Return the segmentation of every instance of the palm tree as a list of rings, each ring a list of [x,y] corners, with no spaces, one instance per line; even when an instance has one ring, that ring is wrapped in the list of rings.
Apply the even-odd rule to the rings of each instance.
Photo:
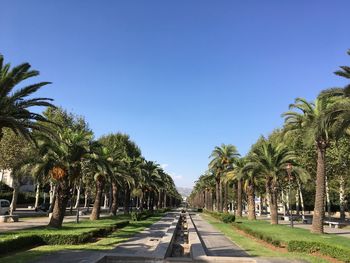
[[[92,212],[90,216],[90,220],[98,220],[100,217],[100,211],[102,200],[102,193],[107,179],[111,177],[112,171],[111,167],[112,161],[111,155],[107,148],[96,142],[95,143],[92,148],[92,152],[90,153],[88,158],[89,162],[88,166],[93,177],[96,183],[96,188],[95,199]]]
[[[291,110],[283,114],[285,118],[285,126],[287,131],[300,130],[303,132],[305,141],[310,144],[315,143],[317,154],[316,188],[314,213],[311,231],[315,233],[323,233],[324,208],[325,188],[325,158],[326,150],[329,145],[330,140],[332,136],[337,119],[345,111],[333,107],[335,101],[334,97],[330,96],[328,92],[324,92],[318,96],[314,103],[308,102],[304,99],[300,98],[295,99],[295,103],[290,105]]]
[[[42,87],[51,83],[49,82],[41,82],[29,85],[14,91],[15,87],[23,81],[39,75],[39,72],[35,70],[30,70],[30,63],[24,63],[14,67],[11,69],[9,64],[4,64],[4,57],[0,53],[0,141],[3,136],[3,128],[7,127],[17,134],[21,135],[28,140],[33,140],[32,131],[36,130],[48,133],[51,131],[41,124],[48,121],[46,118],[40,114],[29,111],[29,108],[35,106],[45,106],[43,107],[53,106],[49,101],[53,100],[49,98],[26,98],[28,97],[36,92]]]
[[[295,156],[293,151],[288,150],[282,142],[276,145],[269,141],[263,139],[256,148],[253,149],[249,159],[250,160],[246,165],[244,169],[253,171],[254,173],[265,177],[266,190],[268,191],[269,199],[269,204],[271,212],[271,224],[278,224],[278,203],[277,199],[278,187],[278,181],[280,177],[285,176],[286,170],[288,163],[294,163]]]
[[[235,160],[240,156],[235,146],[230,144],[226,145],[222,143],[221,147],[216,146],[213,151],[209,158],[213,158],[212,159],[209,164],[209,169],[212,170],[215,175],[216,181],[216,207],[217,211],[221,212],[223,211],[222,202],[222,190],[221,177],[225,175],[229,171],[233,169],[233,164]]]
[[[56,196],[50,221],[48,225],[57,228],[61,227],[63,220],[68,200],[71,194],[70,191],[76,179],[80,178],[81,174],[81,161],[84,155],[89,152],[89,144],[92,137],[91,133],[84,130],[74,130],[70,128],[59,129],[58,133],[59,141],[45,136],[38,137],[38,149],[40,158],[36,159],[30,166],[33,174],[50,176],[56,183]]]

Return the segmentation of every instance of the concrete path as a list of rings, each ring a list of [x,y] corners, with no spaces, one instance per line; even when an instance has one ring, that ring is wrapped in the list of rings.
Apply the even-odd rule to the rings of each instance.
[[[221,232],[216,229],[209,223],[205,220],[198,214],[191,214],[194,224],[196,227],[200,237],[204,245],[204,248],[208,256],[212,256],[235,257],[248,257],[249,255],[244,250],[234,243]]]
[[[168,213],[166,216],[143,231],[135,235],[135,236],[120,244],[114,249],[107,253],[113,253],[126,255],[128,254],[133,256],[138,255],[146,257],[150,257],[154,256],[154,253],[156,248],[160,242],[162,238],[167,232],[169,228],[172,224],[177,213]]]

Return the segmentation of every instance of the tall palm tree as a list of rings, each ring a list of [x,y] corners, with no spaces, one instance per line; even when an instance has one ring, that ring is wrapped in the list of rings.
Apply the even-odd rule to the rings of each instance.
[[[14,90],[16,86],[25,80],[32,77],[38,76],[39,72],[35,70],[30,70],[31,67],[29,63],[24,63],[12,68],[9,63],[4,64],[4,57],[0,53],[0,140],[2,139],[3,133],[3,128],[8,127],[17,134],[21,135],[28,140],[33,140],[33,136],[32,131],[35,130],[45,132],[51,132],[46,127],[42,125],[42,122],[49,122],[43,115],[30,111],[30,108],[34,106],[45,106],[43,107],[54,106],[49,102],[53,99],[47,98],[27,98],[36,92],[42,87],[51,83],[49,82],[41,82],[29,85],[19,89]]]
[[[89,164],[88,166],[94,178],[96,185],[96,191],[94,203],[92,212],[90,216],[90,220],[98,220],[100,217],[100,210],[102,202],[102,194],[106,181],[111,177],[112,171],[111,167],[113,159],[112,160],[111,155],[107,148],[96,142],[93,146],[91,152],[88,156]]]
[[[247,163],[244,169],[253,171],[257,174],[265,177],[265,182],[269,197],[269,203],[271,214],[271,224],[278,224],[278,203],[277,199],[278,187],[278,181],[280,177],[285,176],[288,163],[294,163],[295,156],[293,151],[288,150],[282,142],[276,145],[271,142],[267,140],[262,140],[258,146],[253,150],[249,158],[250,161]]]
[[[230,144],[227,145],[223,144],[220,147],[216,146],[212,152],[209,158],[213,158],[212,159],[209,164],[209,169],[212,170],[215,175],[216,181],[216,207],[217,211],[221,212],[223,211],[222,200],[222,187],[221,178],[226,173],[233,169],[233,165],[235,160],[240,156],[235,146]]]
[[[318,233],[323,233],[324,208],[325,188],[325,176],[326,167],[325,158],[326,150],[328,146],[334,130],[334,127],[338,117],[345,111],[333,106],[334,106],[335,99],[327,93],[321,93],[316,99],[314,103],[306,101],[305,99],[299,98],[295,99],[295,103],[290,105],[291,110],[283,114],[285,118],[285,128],[290,131],[299,130],[303,132],[305,141],[310,144],[315,143],[317,154],[316,190],[314,212],[311,232]]]
[[[66,208],[70,195],[70,191],[76,179],[81,177],[81,161],[84,155],[89,152],[89,146],[92,135],[91,133],[83,130],[74,130],[70,128],[65,128],[58,131],[59,139],[57,140],[44,136],[38,137],[38,149],[40,158],[36,159],[31,165],[32,172],[33,174],[50,176],[49,177],[56,182],[56,196],[52,214],[49,224],[51,226],[57,228],[61,227],[63,220]]]

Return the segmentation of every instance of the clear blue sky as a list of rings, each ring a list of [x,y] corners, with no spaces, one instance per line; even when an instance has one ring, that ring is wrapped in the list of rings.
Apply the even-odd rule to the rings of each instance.
[[[106,133],[120,131],[128,133],[141,148],[144,156],[165,166],[165,170],[173,175],[178,186],[191,186],[198,176],[206,169],[209,155],[214,146],[223,143],[233,143],[244,155],[261,134],[265,135],[283,123],[280,114],[285,111],[294,98],[299,96],[313,99],[321,89],[339,85],[344,86],[346,82],[333,74],[339,65],[349,65],[350,61],[345,51],[350,47],[349,18],[350,0],[271,1],[210,1],[198,0],[154,1],[150,0],[138,1],[77,1],[35,0],[31,1],[1,0],[0,13],[0,51],[13,65],[26,61],[41,72],[40,80],[53,81],[52,85],[44,89],[41,94],[55,99],[55,103],[75,113],[85,116],[97,137]]]

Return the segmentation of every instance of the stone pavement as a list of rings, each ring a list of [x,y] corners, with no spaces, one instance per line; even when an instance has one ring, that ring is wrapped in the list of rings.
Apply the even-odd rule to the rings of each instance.
[[[205,251],[208,256],[212,256],[235,257],[247,257],[249,256],[244,250],[234,243],[221,232],[217,230],[209,223],[205,220],[198,214],[190,214],[196,227],[200,237],[203,243]]]

